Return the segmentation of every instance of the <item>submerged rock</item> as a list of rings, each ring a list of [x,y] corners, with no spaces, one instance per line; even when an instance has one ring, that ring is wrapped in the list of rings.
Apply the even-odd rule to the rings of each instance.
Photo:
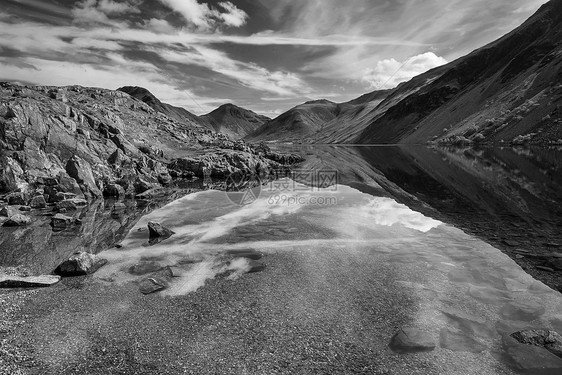
[[[246,272],[250,273],[254,273],[261,272],[265,270],[266,266],[264,263],[259,262],[255,260],[250,260],[249,263],[249,270]]]
[[[3,226],[10,227],[20,226],[24,226],[30,223],[32,219],[28,216],[20,214],[16,214],[12,216],[5,222],[4,222]]]
[[[93,254],[88,253],[84,252],[78,252],[73,254],[69,259],[62,263],[55,269],[55,273],[62,276],[81,276],[94,273],[100,268],[108,262],[104,259],[99,259]]]
[[[245,258],[253,260],[258,260],[262,258],[263,256],[262,254],[254,250],[250,249],[243,249],[241,250],[228,250],[227,249],[226,254],[235,257]]]
[[[557,375],[562,373],[562,359],[558,357],[542,347],[520,343],[515,339],[508,335],[503,335],[503,344],[504,350],[508,357],[511,361],[511,365],[519,370],[529,374],[536,374]]]
[[[401,354],[434,351],[436,345],[430,333],[414,328],[401,328],[392,338],[389,344],[390,349],[395,352]]]
[[[61,278],[60,276],[54,275],[28,276],[24,277],[20,276],[4,275],[0,275],[0,287],[3,288],[35,287],[47,287],[55,284],[59,282]]]
[[[485,350],[486,346],[477,341],[471,336],[464,333],[460,331],[453,330],[450,328],[443,328],[440,333],[440,347],[451,350],[457,352],[462,352],[479,353]]]
[[[554,331],[543,329],[531,329],[527,330],[524,330],[513,333],[510,336],[514,338],[519,342],[523,344],[532,345],[536,346],[543,347],[552,353],[561,358],[562,358],[562,336]]]
[[[159,271],[152,274],[148,277],[142,280],[139,284],[139,288],[140,292],[146,295],[160,291],[166,289],[169,285],[169,280],[173,277],[173,273],[169,267]]]

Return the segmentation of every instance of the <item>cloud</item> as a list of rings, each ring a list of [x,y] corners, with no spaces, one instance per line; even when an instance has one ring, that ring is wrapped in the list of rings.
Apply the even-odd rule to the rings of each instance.
[[[192,24],[201,29],[210,29],[221,25],[237,27],[244,25],[248,17],[244,11],[238,8],[232,2],[220,2],[218,5],[224,10],[213,9],[206,3],[200,3],[196,0],[158,0],[163,4],[179,14],[190,24]]]
[[[226,53],[204,46],[196,45],[191,45],[189,49],[186,48],[180,51],[173,51],[169,49],[155,50],[162,58],[168,61],[189,65],[195,65],[206,68],[235,80],[240,84],[248,88],[255,90],[268,92],[282,96],[302,94],[310,91],[305,82],[297,74],[280,71],[270,71],[253,63],[248,63],[234,60],[228,57]]]
[[[223,13],[218,12],[217,17],[222,19],[226,25],[230,26],[239,27],[245,24],[248,17],[246,13],[238,8],[232,3],[230,1],[226,2],[222,2],[218,4],[227,12]]]
[[[30,58],[20,59],[16,62],[0,58],[0,70],[3,74],[0,78],[4,79],[8,78],[12,81],[32,81],[39,84],[56,86],[71,85],[79,85],[115,89],[122,86],[135,85],[145,87],[163,101],[175,105],[191,108],[198,112],[209,112],[214,109],[217,101],[226,103],[227,99],[213,98],[208,98],[196,95],[187,89],[188,85],[170,79],[168,75],[153,65],[145,62],[136,61],[124,58],[120,54],[108,54],[109,62],[105,65],[54,61],[37,58]]]
[[[122,2],[118,3],[111,0],[83,0],[79,2],[72,8],[71,13],[73,17],[73,21],[78,24],[99,24],[122,28],[126,26],[126,23],[120,20],[111,19],[107,16],[118,16],[129,13],[140,13],[140,10],[126,2]]]
[[[431,52],[427,52],[419,55],[414,56],[402,62],[397,61],[393,58],[382,60],[377,63],[375,68],[369,68],[365,70],[362,78],[365,82],[369,83],[371,88],[376,89],[386,89],[395,87],[400,83],[408,80],[435,67],[448,63],[444,58],[438,56]]]

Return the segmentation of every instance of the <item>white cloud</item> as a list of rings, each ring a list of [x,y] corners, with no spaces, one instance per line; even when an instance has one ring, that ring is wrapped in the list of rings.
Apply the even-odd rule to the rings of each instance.
[[[427,52],[410,58],[402,62],[397,61],[393,58],[381,60],[377,63],[375,68],[369,68],[365,70],[362,79],[366,82],[370,84],[371,88],[376,89],[386,89],[395,87],[400,83],[408,80],[435,67],[448,63],[444,58],[438,56],[431,52]]]
[[[219,13],[217,16],[223,20],[226,25],[230,26],[239,27],[245,24],[246,20],[247,20],[248,16],[244,11],[236,7],[232,2],[228,1],[229,2],[222,2],[218,4],[227,12],[225,13]]]
[[[222,2],[218,4],[225,12],[215,9],[211,9],[207,3],[200,3],[196,0],[158,0],[162,3],[182,16],[187,22],[201,29],[209,29],[213,27],[222,25],[239,27],[245,24],[248,16],[244,11],[238,8],[232,2]]]

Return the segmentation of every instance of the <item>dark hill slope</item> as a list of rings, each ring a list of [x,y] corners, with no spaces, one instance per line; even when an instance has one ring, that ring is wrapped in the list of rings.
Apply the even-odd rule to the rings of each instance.
[[[275,141],[288,142],[299,141],[304,138],[314,136],[322,127],[326,123],[336,118],[341,112],[340,105],[327,100],[309,101],[293,108],[274,119],[268,122],[246,137],[250,141]]]
[[[214,130],[228,136],[233,139],[240,139],[253,132],[271,119],[265,116],[259,115],[254,112],[237,106],[232,104],[225,104],[206,115],[199,117],[207,123],[211,125]]]
[[[183,108],[164,103],[157,98],[148,90],[142,87],[132,86],[125,86],[118,89],[118,90],[126,93],[142,101],[155,110],[166,115],[171,118],[179,122],[190,122],[194,124],[198,124],[206,127],[210,129],[212,128],[209,123],[192,113]]]

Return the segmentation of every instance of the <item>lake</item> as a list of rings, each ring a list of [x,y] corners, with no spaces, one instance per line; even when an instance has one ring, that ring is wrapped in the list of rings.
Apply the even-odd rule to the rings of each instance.
[[[562,333],[562,295],[551,288],[560,287],[560,273],[538,269],[562,249],[562,153],[558,150],[484,150],[413,147],[298,147],[308,160],[290,176],[245,190],[226,192],[211,190],[186,195],[133,221],[106,217],[123,223],[119,245],[98,253],[110,262],[92,276],[69,279],[52,288],[36,291],[21,311],[27,317],[13,340],[29,348],[43,368],[59,373],[215,373],[260,374],[278,373],[465,374],[559,374],[562,360],[542,349],[517,343],[508,334],[524,329],[551,329]],[[407,354],[388,346],[395,334],[403,328],[416,330],[434,350]],[[152,220],[176,232],[170,238],[150,246],[146,226]],[[149,278],[153,284],[161,278],[166,288],[150,295],[140,292]],[[87,238],[79,245],[88,250]]]

